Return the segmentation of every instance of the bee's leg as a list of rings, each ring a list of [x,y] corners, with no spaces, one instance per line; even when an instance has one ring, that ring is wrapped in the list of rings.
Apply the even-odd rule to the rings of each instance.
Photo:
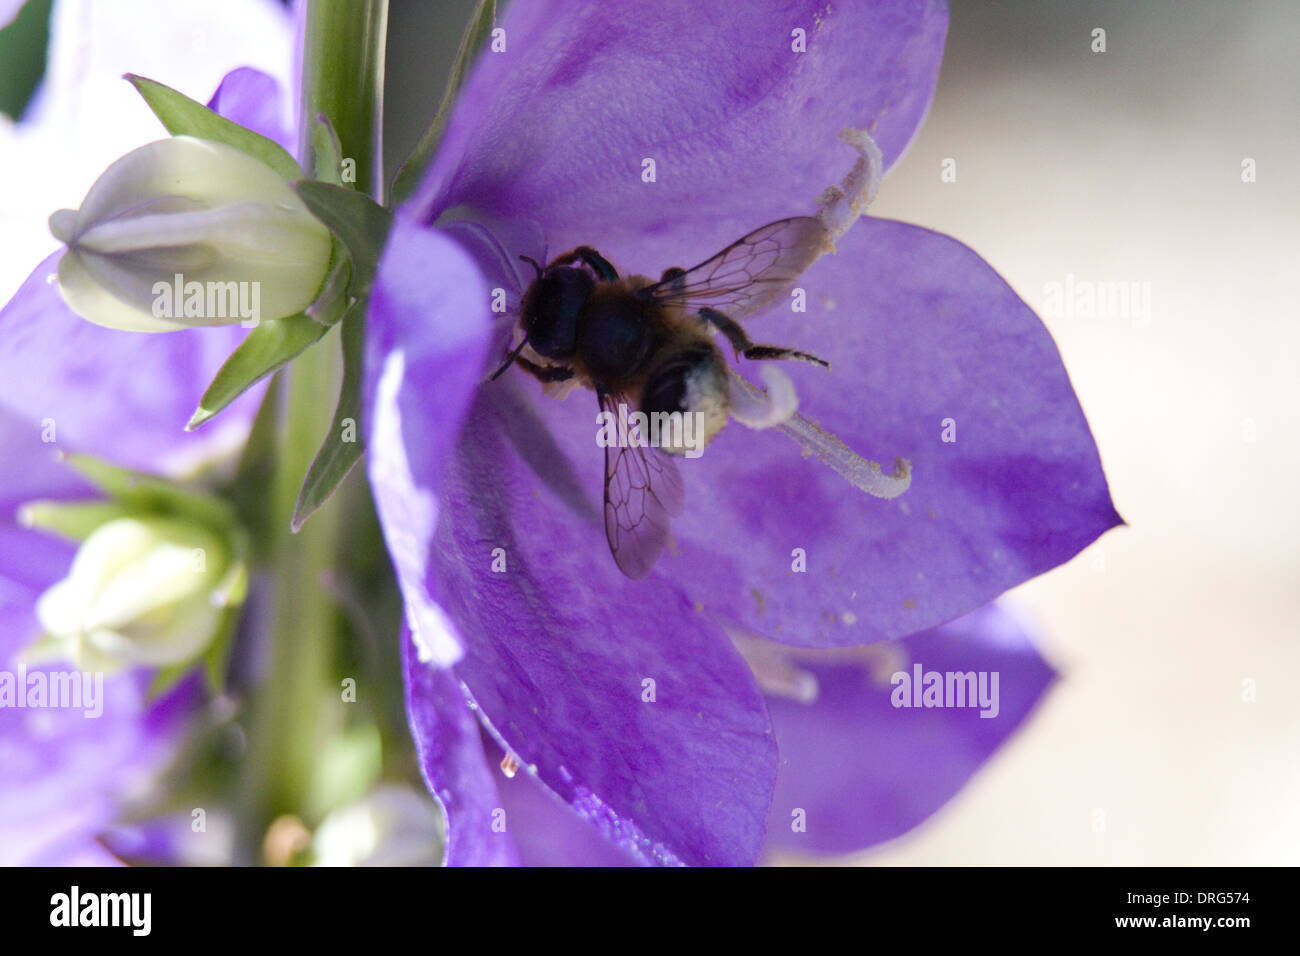
[[[719,329],[738,353],[751,360],[782,360],[789,359],[807,361],[829,369],[831,364],[809,353],[787,348],[753,343],[739,323],[717,310],[708,307],[699,309],[698,314],[703,320]]]
[[[799,360],[816,364],[826,369],[831,367],[829,362],[809,353],[797,350],[781,347],[762,345],[755,345],[742,351],[743,356],[751,360]]]
[[[568,265],[580,260],[595,272],[603,281],[612,281],[617,279],[618,275],[614,267],[595,250],[588,246],[581,246],[553,260],[552,265]]]
[[[543,383],[559,382],[566,381],[574,377],[574,370],[568,367],[560,366],[543,366],[522,357],[517,357],[515,363]]]

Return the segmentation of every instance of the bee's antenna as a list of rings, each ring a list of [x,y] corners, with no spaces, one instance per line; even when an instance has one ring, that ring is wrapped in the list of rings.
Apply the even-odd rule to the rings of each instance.
[[[527,262],[532,265],[536,272],[536,275],[539,279],[544,271],[537,261],[526,255],[519,255],[520,260]]]
[[[488,381],[494,381],[508,369],[520,355],[523,349],[529,343],[526,335],[518,346],[508,356],[503,364],[489,377]]]

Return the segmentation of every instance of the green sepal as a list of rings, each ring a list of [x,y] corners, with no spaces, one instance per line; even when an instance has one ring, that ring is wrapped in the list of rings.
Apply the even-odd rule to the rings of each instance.
[[[183,662],[162,667],[157,669],[146,691],[146,700],[151,703],[171,690],[192,671],[195,663],[194,658]]]
[[[229,661],[239,617],[238,608],[232,608],[227,611],[218,634],[203,653],[203,670],[205,685],[212,696],[217,697],[225,693]]]
[[[312,120],[311,141],[313,154],[312,163],[312,178],[332,184],[342,185],[341,170],[341,147],[336,133],[326,116],[320,113]]]
[[[304,313],[318,323],[327,328],[332,326],[340,320],[345,312],[349,300],[348,289],[351,284],[351,261],[343,244],[336,235],[331,235],[332,242],[331,253],[331,266],[317,300],[305,309]]]
[[[110,521],[131,516],[133,511],[119,502],[101,500],[68,502],[42,499],[25,503],[17,510],[17,520],[22,526],[49,532],[71,540],[83,541],[100,526]]]
[[[234,510],[228,503],[204,493],[188,490],[168,480],[144,473],[114,466],[89,456],[78,454],[63,455],[64,460],[83,475],[109,499],[125,507],[132,515],[153,514],[193,519],[216,532],[231,536],[237,534],[238,524]]]
[[[342,320],[343,376],[335,411],[329,430],[309,468],[300,491],[291,523],[291,530],[296,533],[313,513],[330,498],[365,452],[360,438],[361,392],[364,351],[365,310],[363,301],[355,301]],[[350,418],[353,441],[343,441],[343,435]]]
[[[392,187],[392,199],[395,206],[413,194],[436,152],[460,89],[479,53],[491,34],[495,20],[496,0],[479,0],[464,33],[442,97],[433,120],[410,155],[403,163],[396,175]]]
[[[360,191],[318,181],[303,180],[293,184],[295,190],[311,212],[341,240],[351,260],[353,270],[348,290],[354,299],[364,299],[368,297],[392,221],[392,214]]]
[[[192,431],[212,418],[259,381],[282,367],[326,334],[330,326],[301,313],[285,318],[261,321],[244,339],[223,364],[201,399],[199,407],[186,425],[186,431]]]
[[[127,73],[124,77],[133,85],[168,131],[174,135],[187,135],[228,145],[266,164],[287,180],[300,178],[303,172],[295,160],[283,147],[271,140],[223,117],[202,104],[165,85],[138,75]]]

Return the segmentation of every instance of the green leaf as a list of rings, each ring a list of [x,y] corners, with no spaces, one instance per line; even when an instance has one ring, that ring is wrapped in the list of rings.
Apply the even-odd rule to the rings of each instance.
[[[145,512],[193,519],[218,532],[232,533],[239,527],[234,510],[228,503],[203,492],[190,490],[164,478],[115,466],[86,455],[70,454],[63,458],[109,498],[125,506],[135,515]]]
[[[212,418],[258,381],[276,371],[317,341],[328,331],[328,326],[301,313],[285,318],[261,321],[245,338],[221,367],[201,399],[199,408],[195,411],[186,427],[187,432],[193,430]]]
[[[235,148],[271,167],[288,181],[301,177],[303,172],[291,155],[277,143],[221,116],[200,103],[161,83],[133,74],[127,73],[124,78],[131,82],[168,131],[174,135],[187,135],[218,142]]]
[[[396,174],[392,188],[392,201],[395,206],[410,196],[415,190],[436,151],[460,89],[477,56],[490,36],[495,20],[496,0],[479,0],[461,39],[460,46],[434,119],[415,148]]]
[[[0,31],[0,63],[4,63],[4,69],[0,71],[0,112],[16,120],[20,118],[45,73],[52,0],[31,0],[21,5],[13,20]]]
[[[310,466],[299,494],[291,524],[292,530],[296,533],[316,510],[328,500],[363,454],[364,448],[359,435],[361,408],[361,384],[364,355],[364,331],[365,311],[364,302],[357,301],[349,308],[342,321],[343,378],[334,416],[325,439]]]
[[[312,213],[340,239],[347,250],[352,262],[352,276],[349,289],[354,298],[363,299],[368,296],[392,220],[391,213],[362,193],[342,186],[303,179],[294,184],[294,188]]]

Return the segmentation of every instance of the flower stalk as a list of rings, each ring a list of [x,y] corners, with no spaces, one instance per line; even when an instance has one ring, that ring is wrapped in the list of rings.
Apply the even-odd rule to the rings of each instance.
[[[339,375],[338,347],[329,345],[309,349],[281,374],[280,394],[284,420],[271,492],[274,497],[267,556],[273,572],[268,669],[250,726],[258,729],[251,751],[249,817],[243,828],[243,853],[251,861],[260,855],[261,841],[274,819],[303,813],[309,802],[313,766],[326,736],[325,704],[331,694],[329,669],[336,643],[338,616],[323,587],[341,538],[346,505],[341,495],[326,503],[296,535],[290,530],[300,486],[318,448]],[[310,0],[304,13],[301,148],[304,168],[313,170],[310,117],[327,115],[338,136],[344,159],[355,160],[358,187],[378,195],[381,187],[379,132],[387,9],[386,0],[359,0],[345,4]]]

